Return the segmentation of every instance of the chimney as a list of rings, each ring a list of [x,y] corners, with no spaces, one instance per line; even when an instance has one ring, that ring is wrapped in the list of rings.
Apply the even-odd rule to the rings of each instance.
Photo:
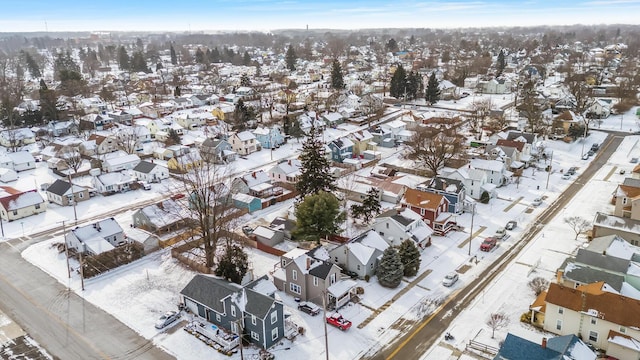
[[[308,257],[306,259],[306,269],[309,270],[310,268],[311,263],[311,259],[312,258]]]
[[[546,349],[547,345],[547,339],[548,338],[544,337],[542,339],[541,347],[544,349]]]
[[[252,177],[255,178],[256,178],[256,173],[254,172],[252,172]]]
[[[288,160],[288,165],[291,166],[291,160]]]

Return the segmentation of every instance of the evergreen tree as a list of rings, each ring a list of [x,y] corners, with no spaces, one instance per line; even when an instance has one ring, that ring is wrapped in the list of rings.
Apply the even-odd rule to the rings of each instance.
[[[390,288],[395,288],[400,285],[404,274],[404,268],[400,256],[394,247],[390,246],[384,251],[376,272],[380,285]]]
[[[73,72],[80,73],[80,68],[78,64],[73,60],[69,51],[65,51],[67,52],[62,52],[58,53],[56,59],[54,63],[54,70],[56,79],[60,80],[60,73],[65,70],[68,72]]]
[[[387,51],[392,52],[397,52],[399,49],[397,43],[395,39],[392,38],[387,42],[386,47]]]
[[[290,45],[286,53],[285,61],[286,61],[287,68],[291,71],[292,71],[296,70],[296,66],[295,66],[297,58],[297,57],[292,45]]]
[[[251,65],[251,57],[248,52],[249,51],[245,51],[243,57],[243,65],[247,66]]]
[[[57,102],[57,97],[55,91],[48,88],[48,87],[42,78],[41,78],[39,91],[41,112],[44,119],[53,120],[58,120],[58,111],[56,106]]]
[[[131,70],[135,72],[141,72],[150,73],[151,71],[148,66],[145,59],[143,54],[139,51],[138,51],[133,54],[133,55],[131,59],[130,66]]]
[[[181,139],[179,134],[173,129],[169,129],[167,142],[171,145],[176,145],[181,144]]]
[[[345,88],[345,86],[343,78],[341,65],[337,59],[333,60],[331,75],[331,85],[333,89],[335,89],[340,90]]]
[[[320,239],[328,237],[330,235],[338,233],[340,229],[340,225],[344,220],[344,214],[340,208],[340,202],[332,193],[322,191],[306,196],[301,203],[296,206],[296,229],[294,233],[297,239],[308,240],[315,240],[319,242]]]
[[[362,204],[353,204],[350,209],[353,217],[357,219],[364,218],[364,222],[367,223],[376,215],[380,214],[381,207],[379,197],[380,197],[380,193],[378,189],[372,187],[367,193],[367,196],[363,200]]]
[[[181,95],[181,90],[179,85],[175,87],[174,94],[175,97],[180,97]]]
[[[214,274],[237,284],[241,284],[241,282],[248,270],[248,256],[242,247],[237,244],[229,244],[224,249],[222,254],[217,257],[218,263]]]
[[[250,121],[254,115],[253,109],[245,105],[244,101],[241,98],[237,103],[234,112],[234,119],[232,129],[236,131],[242,131],[246,129],[248,121]]]
[[[390,84],[390,94],[391,96],[399,99],[404,97],[406,89],[407,82],[407,78],[405,69],[403,68],[402,64],[398,64],[398,66],[393,75]]]
[[[301,198],[323,191],[330,192],[336,189],[334,177],[330,174],[330,165],[329,161],[325,156],[325,152],[324,145],[318,136],[315,127],[312,127],[307,139],[303,144],[301,153],[299,157],[301,164],[300,175],[295,187],[299,192]]]
[[[177,57],[176,52],[173,46],[173,44],[170,44],[170,56],[171,62],[173,65],[177,65]]]
[[[298,139],[304,136],[304,132],[301,128],[299,119],[295,116],[294,118],[291,122],[289,131],[289,135],[294,138]]]
[[[497,62],[496,69],[497,67],[496,77],[499,77],[503,72],[506,65],[506,61],[505,59],[503,50],[500,50],[500,51],[497,58]]]
[[[421,76],[416,72],[413,71],[408,74],[407,79],[407,83],[406,88],[407,98],[412,100],[418,98],[420,93],[421,95],[423,91]]]
[[[198,47],[195,54],[195,59],[196,63],[200,64],[204,64],[205,62],[205,54],[200,47]]]
[[[426,96],[425,96],[427,103],[431,104],[432,105],[436,103],[439,99],[440,95],[439,83],[437,79],[436,78],[435,72],[432,72],[429,78],[427,85],[426,92]]]
[[[21,52],[24,58],[26,65],[27,68],[32,78],[38,78],[42,76],[41,73],[40,69],[37,63],[33,58],[31,54],[27,51],[22,50]]]
[[[242,86],[246,87],[250,87],[251,85],[251,81],[248,75],[246,74],[242,74],[240,81],[241,85]]]
[[[404,276],[414,276],[418,273],[421,261],[420,257],[420,253],[418,249],[413,240],[409,239],[405,239],[401,244],[398,251],[401,261],[403,265],[404,272]]]
[[[221,61],[221,56],[220,52],[216,46],[211,52],[212,54],[210,58],[209,58],[211,62],[216,63],[222,62]]]
[[[131,69],[129,56],[124,46],[120,46],[118,49],[118,62],[120,70],[126,71]]]

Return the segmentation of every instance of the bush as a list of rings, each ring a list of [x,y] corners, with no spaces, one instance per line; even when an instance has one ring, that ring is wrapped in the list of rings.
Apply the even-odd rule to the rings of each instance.
[[[520,318],[520,321],[524,323],[531,324],[531,314],[530,312],[526,312],[522,314]]]
[[[537,296],[548,288],[549,284],[549,281],[541,277],[537,277],[533,279],[528,283],[529,288],[534,291],[535,295]]]
[[[369,282],[370,278],[370,274],[369,276],[368,274],[364,276],[364,280],[367,282]]]
[[[488,204],[490,200],[490,194],[486,191],[484,191],[481,195],[480,202],[484,204]]]

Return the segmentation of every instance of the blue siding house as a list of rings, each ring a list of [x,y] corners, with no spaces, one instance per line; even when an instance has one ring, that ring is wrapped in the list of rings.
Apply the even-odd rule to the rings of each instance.
[[[587,346],[584,342],[574,335],[568,335],[552,338],[548,340],[544,337],[541,343],[535,343],[512,334],[508,333],[498,353],[493,359],[496,360],[562,360],[567,359],[596,360],[596,353]]]
[[[251,213],[258,210],[262,210],[262,204],[261,199],[250,195],[241,193],[233,194],[233,200],[234,206],[240,209],[247,209]]]
[[[449,200],[449,206],[447,212],[458,214],[461,214],[464,210],[465,194],[465,187],[461,180],[451,179],[439,176],[432,179],[428,186],[425,188],[418,186],[421,190],[441,195]]]
[[[182,302],[192,313],[224,330],[233,334],[238,334],[242,329],[244,339],[253,343],[262,348],[267,349],[277,343],[285,334],[284,306],[281,301],[274,299],[275,286],[264,276],[244,286],[229,282],[223,279],[208,275],[198,274],[190,281],[180,293]]]
[[[261,127],[256,128],[253,133],[257,140],[260,144],[263,149],[269,149],[276,148],[284,144],[284,136],[280,130],[280,128],[276,126],[272,126],[271,128]]]
[[[336,162],[341,163],[347,158],[351,158],[353,154],[354,143],[349,139],[345,137],[338,139],[334,140],[327,145],[331,150],[331,159]]]

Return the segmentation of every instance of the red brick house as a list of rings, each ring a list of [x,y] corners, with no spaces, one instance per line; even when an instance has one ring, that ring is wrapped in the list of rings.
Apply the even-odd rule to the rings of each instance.
[[[433,228],[435,235],[444,235],[450,231],[455,224],[454,214],[447,212],[449,205],[449,200],[443,195],[427,192],[415,189],[407,189],[401,201],[402,208],[408,208],[420,215],[424,220],[426,224]]]

